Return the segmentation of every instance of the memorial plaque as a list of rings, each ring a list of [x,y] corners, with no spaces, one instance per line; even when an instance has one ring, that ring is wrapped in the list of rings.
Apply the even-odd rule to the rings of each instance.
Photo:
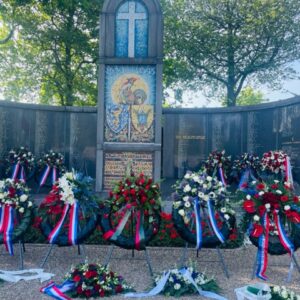
[[[147,176],[152,177],[153,171],[153,154],[145,152],[106,152],[104,158],[104,187],[107,191],[112,188],[114,183],[122,179],[126,174],[130,169],[137,175],[141,173]]]

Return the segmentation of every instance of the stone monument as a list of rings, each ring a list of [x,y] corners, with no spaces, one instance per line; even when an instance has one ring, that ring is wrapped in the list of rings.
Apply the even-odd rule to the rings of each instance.
[[[122,178],[125,174],[129,165],[135,173],[142,172],[146,175],[150,176],[157,180],[161,177],[161,140],[162,68],[163,46],[163,25],[161,8],[158,0],[106,0],[102,8],[100,27],[100,55],[98,101],[97,134],[97,150],[96,191],[101,192],[109,190],[115,181]]]

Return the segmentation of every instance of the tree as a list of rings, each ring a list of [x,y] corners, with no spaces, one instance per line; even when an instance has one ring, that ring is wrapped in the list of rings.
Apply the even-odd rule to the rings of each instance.
[[[23,41],[27,46],[27,56],[34,52],[35,56],[32,62],[35,68],[34,72],[31,76],[35,76],[36,82],[39,90],[38,97],[42,103],[46,103],[53,102],[62,105],[79,105],[83,104],[90,105],[96,103],[97,95],[97,74],[99,15],[102,5],[102,0],[11,0],[6,2],[15,10],[15,20],[18,25],[18,39]],[[22,8],[18,7],[17,2],[22,2]]]
[[[187,87],[197,88],[205,86],[209,86],[212,90],[226,90],[226,106],[234,106],[239,95],[244,85],[254,80],[260,83],[279,81],[283,76],[293,76],[293,71],[286,65],[300,57],[300,0],[294,0],[190,0],[163,0],[163,7],[165,14],[165,75],[164,82],[166,86],[183,85]]]

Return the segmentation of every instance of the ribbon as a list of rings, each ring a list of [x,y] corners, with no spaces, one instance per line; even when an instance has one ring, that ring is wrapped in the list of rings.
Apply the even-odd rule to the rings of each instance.
[[[49,280],[55,275],[53,274],[44,272],[43,269],[26,269],[28,270],[10,271],[0,270],[0,279],[6,281],[15,283],[21,280],[29,281],[30,280],[40,279],[41,283],[45,281]],[[33,275],[27,275],[29,274],[35,274]]]
[[[41,187],[45,184],[51,169],[51,168],[48,164],[41,178],[40,183],[40,187]]]
[[[71,205],[70,210],[70,216],[69,227],[68,238],[70,245],[76,245],[77,243],[78,220],[79,206],[77,201],[76,201]]]
[[[55,299],[62,300],[71,300],[71,298],[70,298],[63,293],[65,293],[75,288],[75,284],[73,281],[67,280],[61,285],[57,285],[53,282],[51,282],[47,285],[44,287],[40,289],[40,292],[45,294]]]
[[[3,232],[4,217],[4,211],[2,207],[2,205],[0,205],[0,233]]]
[[[18,163],[14,165],[12,176],[12,179],[15,180],[17,179],[20,167],[20,163],[18,161]]]
[[[103,238],[107,240],[109,240],[116,241],[124,229],[125,226],[128,221],[131,214],[134,214],[136,218],[136,227],[134,241],[135,246],[134,246],[136,250],[140,251],[145,249],[145,236],[143,224],[144,222],[144,215],[143,211],[139,210],[135,212],[134,213],[133,208],[130,204],[119,210],[125,212],[124,216],[122,218],[115,229],[112,229],[103,234]]]
[[[242,175],[238,186],[238,189],[242,191],[246,191],[247,189],[245,185],[246,184],[249,182],[250,173],[250,169],[246,169]]]
[[[196,246],[196,250],[201,249],[202,241],[202,226],[201,222],[200,205],[199,199],[197,196],[194,200],[194,209],[196,221],[196,241],[197,239]]]
[[[226,182],[223,169],[221,166],[219,169],[219,173],[221,181],[222,182],[224,187],[226,187],[227,183],[226,185]]]
[[[169,279],[171,272],[176,270],[168,270],[170,271],[166,271],[162,277],[154,288],[148,292],[138,293],[129,293],[125,294],[126,298],[130,297],[131,298],[142,298],[146,297],[155,296],[162,292]],[[192,277],[192,275],[186,267],[179,270],[178,270],[180,274],[184,277],[185,281],[186,281],[192,284],[196,289],[200,296],[206,297],[211,299],[220,300],[227,300],[227,299],[215,293],[207,291],[205,291],[198,287],[198,286]]]
[[[25,171],[23,166],[21,166],[20,178],[20,182],[21,181],[25,183],[26,181]]]
[[[54,244],[58,236],[63,224],[69,210],[70,206],[69,204],[65,204],[64,207],[62,215],[60,219],[54,228],[49,235],[48,238],[49,243]]]
[[[259,238],[259,242],[257,256],[257,267],[256,276],[261,279],[263,280],[267,280],[268,279],[266,275],[265,274],[267,268],[268,260],[268,245],[269,231],[269,227],[270,223],[268,214],[266,213],[265,212],[263,219],[264,232]]]
[[[8,251],[10,255],[14,255],[13,251],[13,247],[12,236],[14,228],[14,209],[13,207],[9,205],[5,205],[3,210],[3,207],[2,209],[1,218],[1,222],[0,233],[3,233],[3,242],[7,251]]]
[[[285,173],[285,181],[290,183],[293,188],[293,182],[292,169],[289,156],[287,156],[284,163]]]
[[[52,184],[54,185],[57,180],[57,168],[55,167],[53,167],[52,172]]]
[[[221,243],[225,243],[225,239],[223,235],[219,229],[217,225],[217,223],[215,217],[212,201],[210,198],[207,202],[208,212],[209,216],[209,220],[211,224],[213,230],[215,234],[220,241]]]

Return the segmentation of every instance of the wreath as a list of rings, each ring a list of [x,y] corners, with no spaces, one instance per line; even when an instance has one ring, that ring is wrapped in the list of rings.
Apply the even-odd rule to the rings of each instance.
[[[158,232],[160,225],[160,213],[161,209],[160,194],[160,190],[158,184],[153,182],[153,180],[142,173],[136,177],[133,173],[116,184],[112,191],[110,191],[106,207],[103,211],[101,219],[101,226],[104,233],[103,237],[122,248],[129,249],[144,250],[146,246],[154,237]]]
[[[23,236],[31,223],[33,214],[33,203],[29,195],[29,190],[23,182],[16,180],[6,179],[1,181],[0,182],[0,243],[4,243],[8,251],[13,255],[13,242],[20,240]]]
[[[245,212],[243,219],[244,228],[253,244],[258,247],[258,266],[265,264],[264,271],[257,271],[257,276],[265,280],[265,274],[267,263],[267,253],[274,255],[280,255],[288,253],[292,254],[299,247],[300,231],[300,204],[299,197],[295,196],[292,191],[291,184],[287,182],[282,182],[275,180],[268,184],[263,182],[257,183],[253,182],[251,188],[256,191],[254,195],[243,195],[243,208]]]
[[[52,282],[40,290],[42,292],[51,296],[58,293],[62,297],[66,295],[63,299],[70,299],[66,296],[77,298],[77,297],[86,299],[94,297],[107,297],[118,294],[128,292],[133,290],[125,281],[122,276],[120,276],[116,273],[111,271],[106,267],[99,264],[95,264],[81,263],[72,268],[70,272],[65,277],[65,282],[61,285],[57,285]]]
[[[210,153],[205,163],[205,169],[207,174],[214,177],[216,176],[223,184],[225,187],[227,180],[227,176],[229,173],[231,169],[231,156],[226,156],[225,154],[225,150],[219,151],[218,152],[217,150]]]
[[[227,197],[226,190],[221,182],[216,177],[212,177],[201,171],[197,173],[188,171],[185,175],[182,181],[178,181],[175,186],[176,192],[172,195],[173,199],[173,212],[172,210],[173,221],[180,236],[185,240],[193,244],[196,244],[198,249],[202,247],[213,248],[225,242],[235,227],[235,213],[230,205]]]
[[[24,181],[31,179],[34,175],[35,167],[35,159],[33,154],[27,148],[22,146],[22,147],[11,149],[7,155],[6,160],[7,167],[6,172],[7,176],[9,176],[14,180],[18,179]]]
[[[92,179],[81,174],[73,171],[64,174],[53,187],[50,193],[45,198],[39,208],[38,214],[41,219],[40,225],[43,235],[47,238],[49,242],[61,246],[67,246],[82,243],[94,230],[97,224],[98,214],[98,204],[95,196],[92,190]]]
[[[59,177],[61,175],[66,172],[66,168],[64,164],[64,157],[61,153],[50,150],[50,151],[44,154],[37,162],[37,168],[35,174],[35,178],[36,182],[38,182],[40,186],[52,187],[55,183]]]

